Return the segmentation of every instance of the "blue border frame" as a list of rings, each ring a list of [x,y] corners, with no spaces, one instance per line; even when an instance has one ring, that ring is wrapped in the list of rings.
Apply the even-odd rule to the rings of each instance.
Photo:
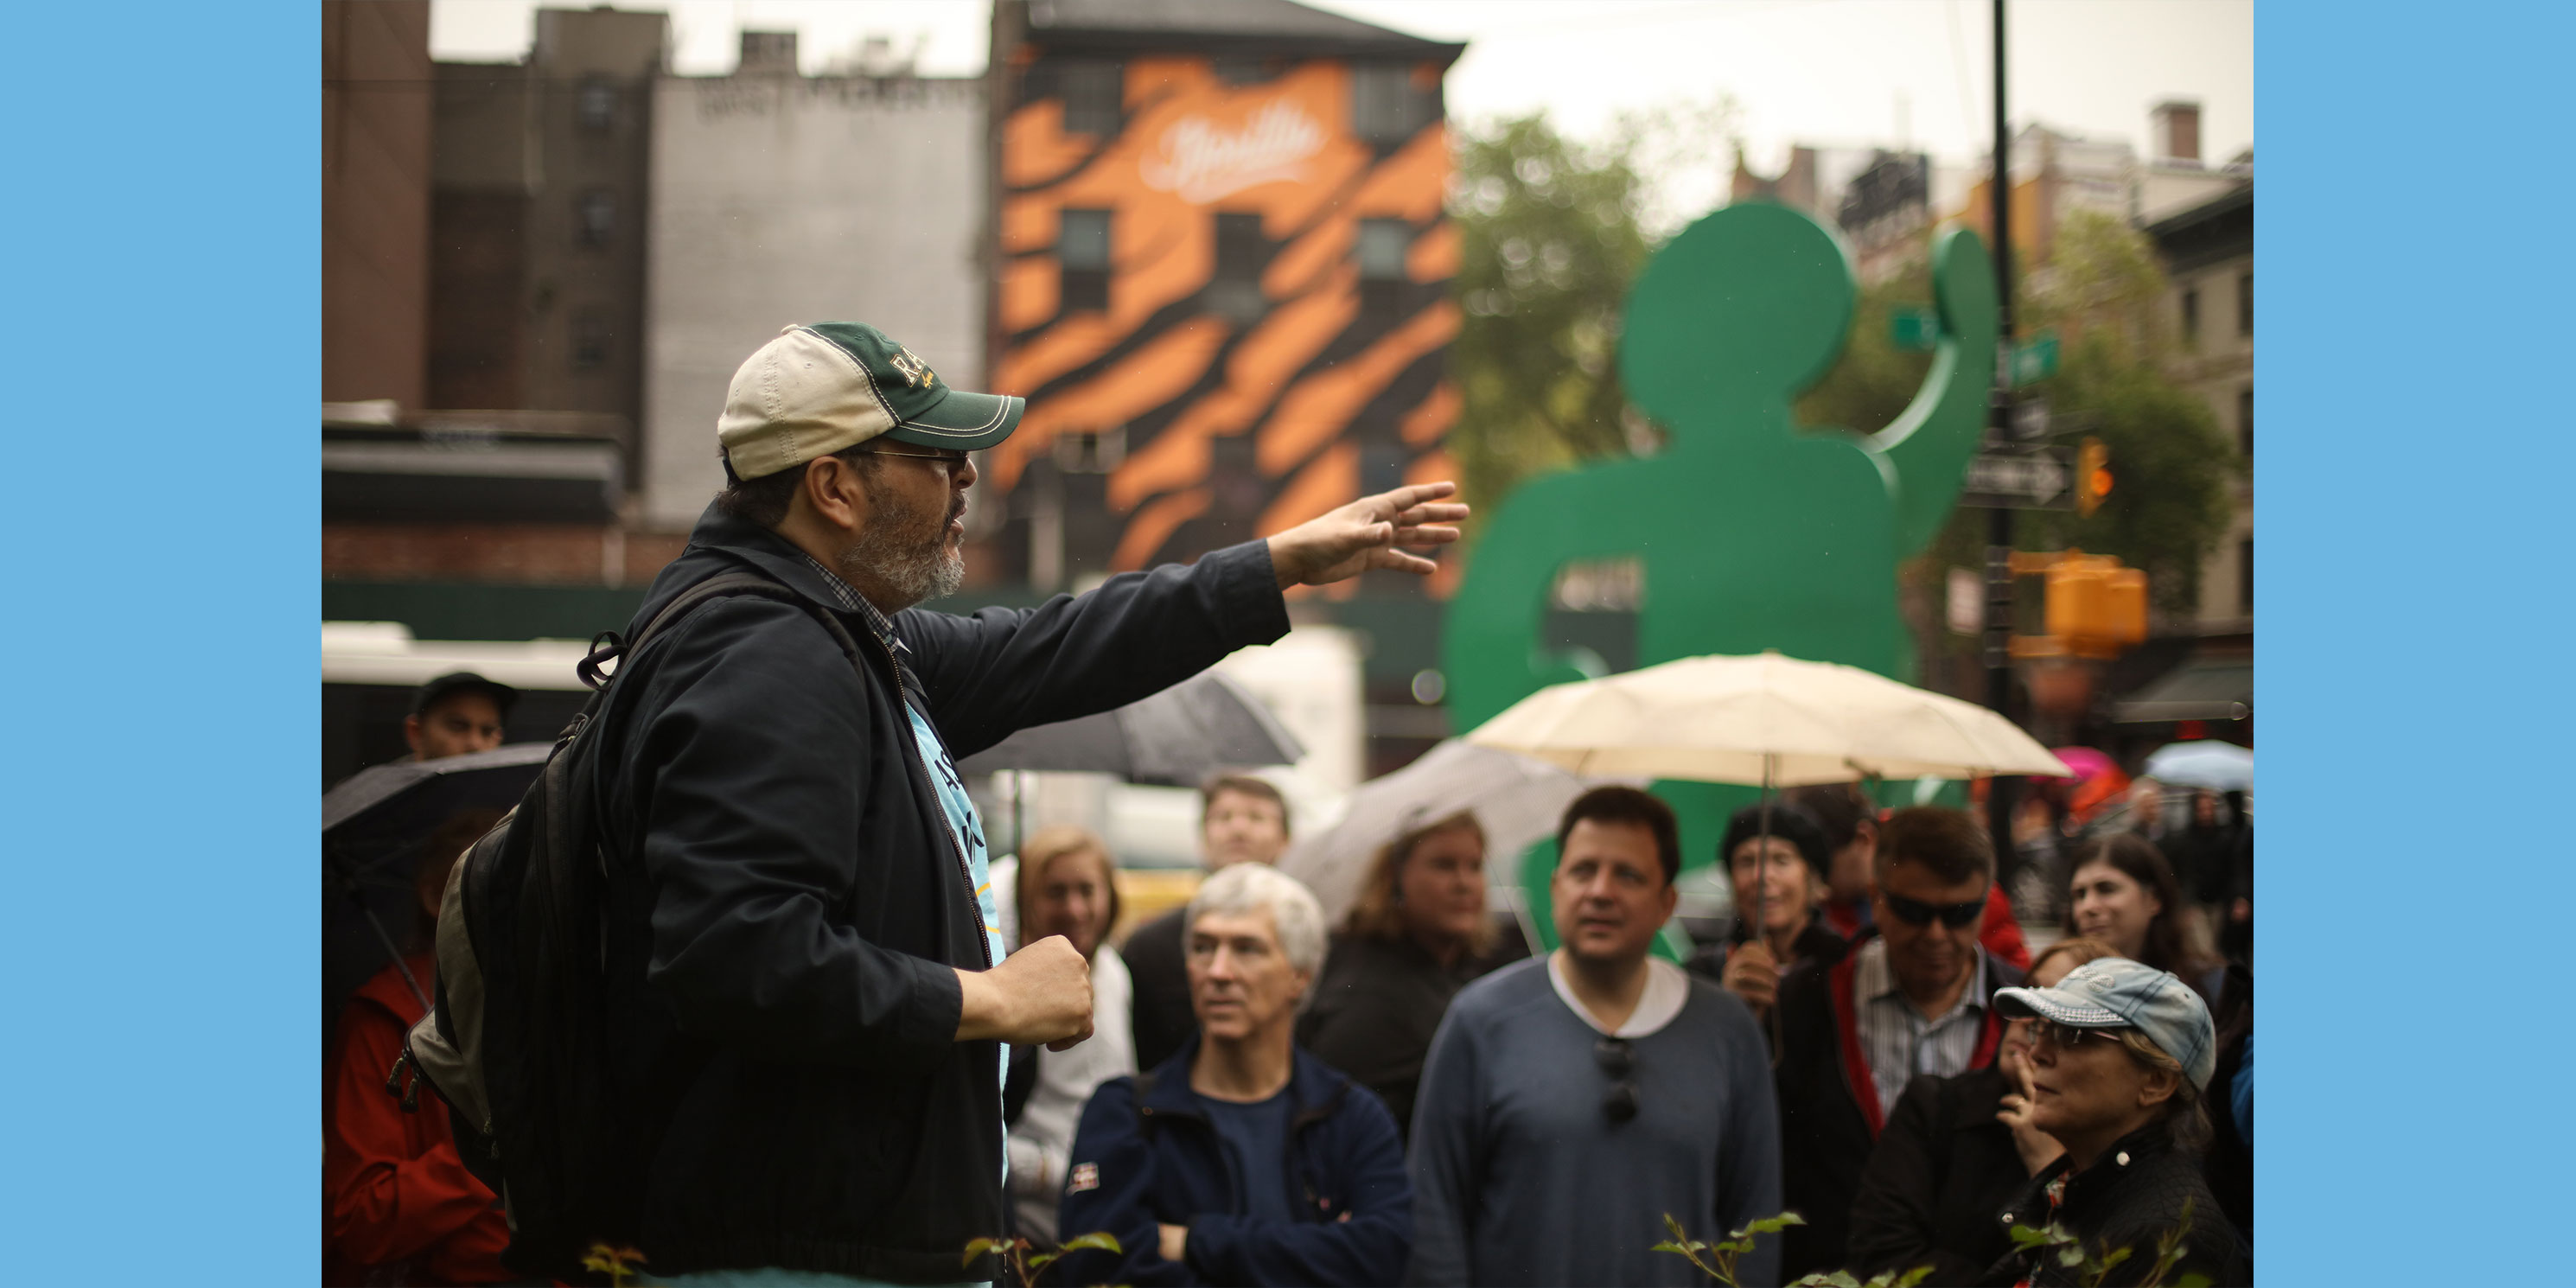
[[[2556,816],[2570,702],[2550,663],[2565,634],[2561,485],[2576,477],[2576,446],[2562,392],[2571,275],[2558,231],[2567,196],[2563,51],[2576,41],[2576,16],[2563,6],[2263,3],[2256,8],[2264,202],[2259,221],[2258,576],[2266,844],[2257,884],[2271,910],[2259,946],[2269,1007],[2264,1082],[2276,1090],[2258,1127],[2258,1270],[2272,1285],[2495,1276],[2537,1282],[2558,1274],[2568,1116],[2554,1094],[2564,1084],[2563,917],[2571,893],[2564,822]]]
[[[5,1174],[13,1278],[29,1283],[121,1280],[318,1281],[318,936],[313,899],[318,537],[318,6],[145,3],[102,8],[56,5],[13,8],[6,102],[9,269],[0,353],[15,410],[9,516],[25,541],[0,654],[16,682],[5,762],[10,824],[0,972],[7,994],[6,1102],[15,1107]]]
[[[318,383],[317,8],[151,4],[12,11],[10,299],[0,357],[21,412],[11,517],[36,534],[0,651],[19,683],[5,764],[12,822],[0,968],[8,993],[13,1270],[27,1282],[136,1278],[293,1283],[317,1265],[315,950],[309,838],[315,759],[318,470],[310,424]],[[2570,703],[2543,665],[2564,634],[2555,488],[2576,475],[2558,380],[2572,276],[2561,244],[2562,50],[2576,43],[2576,19],[2559,6],[2435,7],[2262,1],[2256,14],[2263,126],[2260,604],[2265,627],[2266,970],[2272,1098],[2260,1130],[2261,1270],[2270,1283],[2547,1274],[2563,1193],[2556,943],[2571,884],[2553,790]]]

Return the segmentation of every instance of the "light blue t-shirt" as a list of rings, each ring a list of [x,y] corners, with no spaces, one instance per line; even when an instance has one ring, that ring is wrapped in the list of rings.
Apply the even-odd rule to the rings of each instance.
[[[989,961],[997,966],[1004,958],[996,893],[992,885],[986,842],[974,806],[938,734],[917,708],[907,701],[906,708],[919,747],[951,829],[966,860],[978,907]],[[1000,1047],[996,1087],[1007,1082],[1009,1049],[1006,1043]],[[1006,1148],[1004,1163],[1005,1180],[1008,1169]]]

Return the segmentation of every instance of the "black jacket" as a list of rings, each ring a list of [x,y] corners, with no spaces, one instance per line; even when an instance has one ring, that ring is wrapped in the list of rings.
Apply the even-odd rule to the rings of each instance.
[[[2080,1239],[2089,1258],[2127,1247],[2131,1254],[2101,1282],[2114,1287],[2141,1283],[2155,1263],[2159,1238],[2189,1222],[2183,1260],[2162,1281],[2169,1284],[2196,1271],[2219,1288],[2250,1284],[2250,1271],[2235,1233],[2203,1179],[2199,1159],[2172,1148],[2162,1123],[2139,1130],[2113,1145],[2093,1166],[2067,1180],[2060,1203],[2053,1212],[2046,1196],[2047,1185],[2070,1169],[2064,1157],[2027,1182],[1995,1219],[2000,1231],[2018,1225],[2042,1227],[2053,1222]],[[2077,1285],[2080,1267],[2065,1267],[2054,1251],[2010,1251],[1986,1272],[1984,1283],[2013,1285],[2027,1276],[2035,1288]]]
[[[2009,1237],[1993,1217],[2029,1183],[2029,1175],[2007,1127],[1995,1118],[2008,1083],[2001,1071],[1992,1066],[1951,1077],[1917,1077],[1902,1094],[1863,1170],[1851,1213],[1846,1260],[1857,1278],[1929,1265],[1933,1272],[1924,1282],[1931,1285],[1974,1285],[1994,1262],[2012,1249]]]
[[[1378,1094],[1394,1117],[1400,1132],[1409,1136],[1412,1109],[1428,1049],[1449,1004],[1460,989],[1483,973],[1485,961],[1465,958],[1447,967],[1410,939],[1394,941],[1337,935],[1315,986],[1311,1006],[1298,1020],[1298,1044]]]
[[[701,607],[634,658],[603,725],[598,788],[609,852],[608,1011],[618,1042],[612,1111],[630,1130],[625,1222],[656,1274],[773,1266],[933,1284],[993,1276],[994,1265],[960,1267],[966,1242],[1005,1230],[997,1044],[954,1042],[962,998],[952,969],[988,966],[976,900],[902,703],[924,710],[955,759],[992,745],[1018,728],[1105,710],[1162,689],[1240,646],[1277,639],[1289,625],[1265,546],[1255,542],[1022,611],[987,609],[970,617],[907,610],[895,619],[902,661],[860,614],[840,614],[864,657],[856,668],[810,612],[779,600],[730,596]],[[694,582],[749,567],[838,612],[824,578],[783,538],[712,508],[648,593],[638,625]]]
[[[1854,944],[1852,952],[1834,963],[1818,962],[1793,972],[1782,984],[1779,1003],[1781,1035],[1774,1076],[1781,1115],[1784,1201],[1807,1222],[1784,1232],[1782,1280],[1846,1267],[1848,1228],[1861,1177],[1879,1134],[1874,1091],[1865,1107],[1852,1071],[1867,1064],[1844,1040],[1845,1021],[1853,1015],[1849,983],[1861,944]],[[2022,973],[1981,949],[1990,987],[2018,986]],[[1981,1039],[1974,1069],[1988,1066],[2001,1028],[1986,998],[1988,1031]]]
[[[1120,1239],[1122,1254],[1086,1250],[1063,1258],[1057,1283],[1153,1285],[1381,1285],[1398,1283],[1412,1239],[1411,1189],[1401,1140],[1380,1101],[1310,1053],[1295,1050],[1287,1094],[1293,1106],[1283,1158],[1292,1220],[1246,1215],[1239,1183],[1244,1160],[1208,1120],[1207,1100],[1190,1087],[1190,1071],[1201,1040],[1194,1034],[1171,1059],[1146,1074],[1105,1082],[1086,1105],[1074,1144],[1058,1229],[1069,1234],[1105,1231]],[[1157,1226],[1165,1222],[1189,1227],[1183,1263],[1160,1257]]]

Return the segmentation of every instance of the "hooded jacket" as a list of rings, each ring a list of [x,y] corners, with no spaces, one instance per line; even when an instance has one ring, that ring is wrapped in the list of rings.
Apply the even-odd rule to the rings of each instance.
[[[1149,1285],[1383,1285],[1399,1283],[1412,1239],[1411,1189],[1394,1120],[1376,1096],[1302,1049],[1293,1051],[1286,1188],[1295,1219],[1285,1223],[1245,1215],[1234,1178],[1243,1163],[1210,1122],[1205,1100],[1188,1085],[1202,1038],[1193,1035],[1173,1058],[1147,1075],[1107,1081],[1085,1107],[1057,1227],[1065,1237],[1104,1231],[1119,1239],[1123,1253],[1077,1252],[1061,1261],[1061,1282]],[[1183,1263],[1160,1257],[1158,1225],[1188,1226]]]
[[[636,620],[638,627],[691,585],[729,572],[757,571],[840,618],[861,650],[857,666],[804,606],[748,595],[707,602],[629,659],[601,727],[595,788],[605,840],[608,1031],[617,1036],[610,1111],[626,1130],[616,1206],[655,1275],[763,1266],[935,1284],[994,1275],[992,1259],[960,1267],[967,1242],[1006,1231],[998,1046],[953,1040],[963,1001],[953,968],[989,968],[979,906],[904,705],[923,712],[955,762],[1022,728],[1103,711],[1159,691],[1242,646],[1277,639],[1289,626],[1266,546],[1254,541],[1187,565],[1117,576],[1083,597],[1058,596],[1036,609],[896,613],[888,640],[860,613],[845,612],[821,574],[784,538],[711,506],[680,557],[656,579]]]

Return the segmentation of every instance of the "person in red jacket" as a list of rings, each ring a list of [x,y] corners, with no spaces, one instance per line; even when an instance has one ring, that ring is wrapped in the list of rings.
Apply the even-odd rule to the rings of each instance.
[[[409,1029],[427,1012],[426,995],[435,987],[434,926],[448,871],[464,850],[500,817],[489,810],[460,813],[432,836],[417,876],[421,921],[415,935],[420,950],[378,974],[357,991],[340,1022],[324,1089],[324,1285],[493,1283],[516,1277],[499,1260],[510,1233],[492,1192],[467,1171],[454,1145],[445,1106],[427,1093],[416,1111],[408,1113],[384,1085]]]

